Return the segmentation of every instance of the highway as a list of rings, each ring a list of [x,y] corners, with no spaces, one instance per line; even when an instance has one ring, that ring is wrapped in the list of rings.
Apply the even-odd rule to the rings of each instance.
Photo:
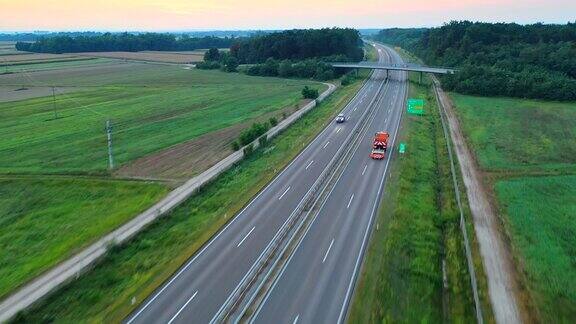
[[[131,323],[210,323],[294,210],[300,203],[359,121],[362,114],[375,99],[383,99],[363,141],[332,192],[302,243],[258,313],[257,322],[284,322],[299,315],[303,319],[337,320],[348,302],[358,264],[367,238],[366,234],[377,204],[389,160],[373,161],[368,158],[372,135],[377,130],[388,130],[394,138],[401,115],[406,88],[403,72],[392,72],[394,81],[384,83],[384,72],[376,71],[342,112],[349,118],[345,124],[331,123],[265,188],[191,259],[132,313],[124,322]],[[384,63],[401,63],[397,54],[388,49],[381,48],[379,62]],[[317,267],[318,255],[325,253],[328,257]],[[332,278],[346,278],[336,283]],[[305,299],[313,305],[302,305]],[[333,245],[327,254],[328,244]],[[287,284],[289,289],[281,291]],[[303,299],[297,301],[290,296]]]
[[[391,76],[390,85],[379,110],[352,159],[325,202],[313,223],[260,306],[254,317],[254,323],[338,323],[345,320],[346,313],[374,217],[377,211],[385,178],[389,167],[389,157],[383,161],[375,161],[368,158],[371,141],[376,131],[385,130],[395,137],[401,117],[407,89],[405,72],[394,72]],[[402,61],[396,53],[391,53],[394,64]]]

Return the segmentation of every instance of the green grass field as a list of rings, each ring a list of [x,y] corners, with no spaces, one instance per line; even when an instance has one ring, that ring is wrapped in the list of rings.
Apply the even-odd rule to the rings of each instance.
[[[0,298],[16,287],[54,265],[89,243],[130,219],[139,212],[150,206],[168,191],[163,186],[151,183],[85,179],[74,179],[63,177],[46,177],[42,180],[32,177],[0,177]]]
[[[511,232],[514,247],[521,253],[529,289],[533,292],[533,298],[538,306],[542,322],[568,323],[573,321],[576,317],[576,175],[568,176],[532,177],[517,178],[498,181],[495,186],[496,192],[501,205],[508,217],[509,231]]]
[[[170,66],[144,66],[142,71],[133,73],[88,75],[76,74],[57,79],[58,85],[72,85],[91,89],[56,97],[56,106],[58,119],[54,119],[53,101],[51,97],[38,98],[0,104],[0,173],[105,173],[107,166],[107,150],[104,126],[107,119],[112,121],[115,160],[119,165],[175,144],[239,123],[251,120],[266,113],[297,104],[301,101],[300,92],[304,84],[324,89],[324,85],[305,81],[270,78],[260,78],[214,71],[187,70]]]
[[[4,73],[7,71],[10,73],[19,73],[23,71],[27,71],[27,72],[68,68],[74,68],[88,66],[92,66],[96,64],[113,63],[116,61],[114,60],[102,58],[80,58],[75,60],[55,61],[42,62],[28,63],[10,64],[6,67],[5,65],[0,64],[0,74]]]
[[[494,190],[497,204],[511,242],[518,268],[529,296],[528,307],[533,310],[531,315],[543,322],[572,322],[576,316],[576,249],[576,223],[574,217],[576,209],[576,104],[505,98],[490,98],[451,94],[462,122],[464,132],[486,177],[487,184]]]
[[[575,171],[576,157],[576,103],[562,103],[519,99],[479,97],[456,94],[450,94],[454,101],[466,135],[478,158],[480,166],[485,170],[491,171],[506,170],[561,170],[567,168]]]
[[[459,225],[459,216],[455,201],[446,148],[436,104],[430,89],[411,83],[409,98],[421,98],[426,100],[426,116],[419,117],[405,114],[398,143],[406,143],[406,154],[396,157],[377,219],[378,229],[373,234],[364,263],[363,272],[353,300],[349,322],[354,323],[426,323],[457,322],[466,323],[475,321],[474,304]],[[447,289],[443,287],[442,260],[446,263]]]
[[[186,70],[181,67],[91,60],[76,66],[66,66],[30,73],[11,74],[0,76],[0,85],[30,87],[49,84],[59,86],[78,87],[78,91],[55,97],[58,118],[54,119],[53,97],[45,97],[0,103],[0,226],[0,298],[14,289],[135,216],[165,195],[168,190],[164,185],[130,181],[111,180],[107,170],[107,149],[104,128],[105,120],[112,119],[114,151],[117,166],[162,149],[235,124],[247,122],[265,114],[301,103],[301,90],[304,85],[325,89],[325,85],[308,81],[253,77],[216,71]],[[65,175],[84,175],[84,177],[70,177]]]
[[[82,322],[119,322],[135,307],[176,270],[233,215],[237,212],[293,158],[299,153],[305,143],[311,140],[335,115],[356,92],[361,83],[356,83],[339,90],[319,106],[311,111],[269,143],[265,150],[258,150],[252,155],[208,185],[198,194],[189,199],[168,216],[160,219],[124,246],[116,248],[99,265],[40,304],[17,317],[15,321],[33,322],[52,321],[65,323]],[[136,298],[136,305],[131,304],[132,297]]]

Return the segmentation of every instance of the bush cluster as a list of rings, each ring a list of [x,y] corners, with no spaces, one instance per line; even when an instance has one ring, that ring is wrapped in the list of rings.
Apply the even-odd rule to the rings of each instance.
[[[220,51],[216,48],[211,48],[205,53],[204,57],[204,61],[196,64],[196,68],[201,69],[211,70],[215,69],[219,69],[226,72],[237,72],[238,62],[236,58],[232,56],[227,52]]]
[[[302,94],[303,98],[308,99],[314,99],[318,98],[319,94],[318,90],[316,89],[309,88],[308,86],[305,86],[302,91]]]
[[[295,62],[288,60],[278,61],[272,58],[268,58],[265,63],[252,65],[246,69],[246,74],[256,76],[266,76],[288,78],[300,78],[313,79],[323,81],[335,78],[336,73],[333,67],[323,61],[315,59],[311,59]]]
[[[251,125],[251,127],[246,129],[242,131],[238,139],[232,143],[232,149],[235,151],[239,150],[242,147],[247,145],[251,143],[259,137],[264,134],[271,128],[270,123],[267,122],[261,123],[256,122]]]

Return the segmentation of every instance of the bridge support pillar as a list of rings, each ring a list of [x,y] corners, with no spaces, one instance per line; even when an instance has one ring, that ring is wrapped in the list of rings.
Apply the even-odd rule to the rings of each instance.
[[[422,82],[423,72],[420,72],[419,81],[420,84],[422,84]]]
[[[388,80],[389,75],[389,71],[387,68],[386,73],[386,80]]]

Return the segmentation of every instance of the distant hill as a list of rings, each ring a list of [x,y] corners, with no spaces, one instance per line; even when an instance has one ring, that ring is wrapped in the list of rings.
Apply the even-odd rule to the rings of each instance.
[[[563,25],[545,24],[522,25],[510,23],[484,23],[465,21],[454,21],[441,27],[426,29],[386,29],[379,32],[374,38],[383,42],[400,46],[409,50],[421,57],[427,64],[457,67],[461,71],[454,75],[442,77],[443,85],[447,90],[468,94],[533,98],[560,100],[576,100],[576,22]]]

